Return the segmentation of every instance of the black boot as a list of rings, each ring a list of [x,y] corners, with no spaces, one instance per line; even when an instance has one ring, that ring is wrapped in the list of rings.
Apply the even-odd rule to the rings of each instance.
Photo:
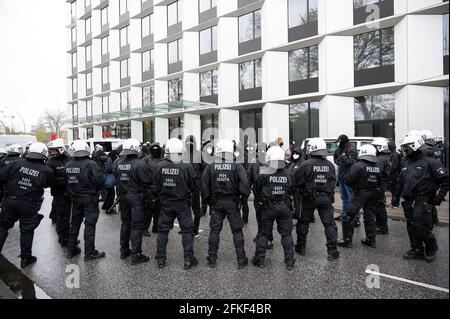
[[[199,262],[198,261],[194,256],[191,261],[188,263],[185,262],[184,266],[184,270],[189,270],[197,266]]]
[[[248,258],[246,257],[242,257],[244,258],[238,258],[238,268],[241,269],[245,268],[248,264]]]
[[[166,260],[164,259],[159,259],[157,260],[158,266],[159,267],[157,268],[162,269],[166,267]]]
[[[296,246],[295,244],[295,252],[296,252],[302,256],[305,256],[306,254],[306,249],[305,245],[301,245],[297,244]]]
[[[24,268],[33,264],[37,261],[37,258],[34,256],[29,256],[25,257],[21,257],[21,268]]]
[[[286,266],[286,269],[289,271],[293,270],[295,267],[295,260],[293,261],[287,261],[285,262]]]
[[[423,249],[418,249],[420,248],[413,249],[413,248],[411,249],[403,255],[403,258],[406,260],[420,260],[424,259],[424,253]]]
[[[327,259],[328,261],[332,261],[336,260],[340,257],[340,253],[337,249],[333,249],[333,250],[328,251],[328,255]]]
[[[362,240],[361,239],[361,243],[365,246],[372,248],[376,248],[376,243],[375,239],[371,239],[367,238]]]
[[[437,253],[439,249],[437,245],[434,250],[430,251],[429,252],[426,248],[424,255],[425,260],[430,263],[435,261]]]
[[[121,252],[120,259],[123,260],[130,256],[131,256],[131,250],[129,249],[125,250],[122,251],[121,249]]]
[[[146,237],[151,237],[151,234],[147,228],[145,231],[144,229],[143,236]]]
[[[100,252],[96,250],[94,251],[88,255],[85,256],[84,259],[85,262],[93,260],[100,259],[105,257],[105,253],[104,252]]]
[[[216,258],[212,257],[207,257],[208,265],[211,268],[215,268],[216,266],[217,261]]]
[[[138,254],[136,255],[132,255],[131,261],[131,265],[136,265],[148,262],[150,259],[149,257],[143,254]]]
[[[353,248],[352,240],[347,238],[344,239],[337,242],[339,243],[337,243],[339,247],[349,248]]]
[[[260,268],[264,268],[265,266],[264,258],[260,257],[256,257],[256,255],[252,260],[253,265]]]
[[[274,247],[273,241],[271,239],[269,242],[268,240],[267,250],[272,250]]]
[[[75,258],[74,257],[79,255],[81,253],[81,249],[79,247],[75,247],[75,249],[69,251],[68,256],[69,259]]]

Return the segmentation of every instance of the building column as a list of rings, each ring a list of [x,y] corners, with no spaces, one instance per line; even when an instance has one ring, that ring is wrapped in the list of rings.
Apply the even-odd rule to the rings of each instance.
[[[320,136],[326,138],[338,138],[340,135],[345,134],[350,137],[355,136],[354,111],[354,98],[350,97],[343,97],[330,95],[323,98],[320,102],[319,110]]]
[[[137,139],[138,141],[143,142],[143,122],[141,121],[131,120],[131,138]]]
[[[395,95],[395,116],[396,120],[395,129],[396,137],[397,141],[401,141],[406,134],[412,130],[430,130],[436,135],[444,136],[444,89],[441,87],[434,87],[409,85],[398,91]]]
[[[102,139],[103,137],[103,130],[102,126],[94,125],[93,128],[93,135],[95,139]]]
[[[282,137],[286,146],[290,146],[290,134],[289,129],[290,125],[289,120],[289,106],[287,105],[271,103],[267,103],[262,110],[262,127],[263,129],[262,140],[268,144],[274,141],[279,137]]]
[[[73,129],[67,129],[67,144],[70,144],[73,140]]]
[[[219,130],[219,139],[227,139],[232,140],[239,141],[240,135],[240,126],[239,111],[226,109],[221,109],[219,112],[218,126]]]
[[[193,135],[195,138],[197,142],[197,147],[199,146],[202,140],[201,124],[200,115],[191,114],[185,113],[184,116],[184,121],[183,136],[187,137],[191,135]]]
[[[154,119],[155,131],[155,142],[157,142],[163,145],[169,140],[169,123],[168,119],[164,118],[156,118]]]
[[[80,127],[79,130],[79,139],[82,140],[86,140],[87,138],[87,129],[82,127]]]

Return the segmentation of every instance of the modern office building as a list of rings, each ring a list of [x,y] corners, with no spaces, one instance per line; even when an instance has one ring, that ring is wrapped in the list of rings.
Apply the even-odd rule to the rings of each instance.
[[[248,133],[238,129],[257,128],[257,141],[269,142],[280,136],[287,141],[299,143],[308,136],[335,137],[344,133],[350,136],[384,136],[398,141],[411,129],[429,129],[448,138],[449,47],[448,42],[449,2],[439,0],[141,0],[67,0],[67,40],[68,132],[69,140],[96,137],[136,138],[144,142],[151,141],[166,142],[170,135],[182,137],[193,134],[199,139],[229,138],[240,142]],[[208,127],[216,130],[201,135]]]

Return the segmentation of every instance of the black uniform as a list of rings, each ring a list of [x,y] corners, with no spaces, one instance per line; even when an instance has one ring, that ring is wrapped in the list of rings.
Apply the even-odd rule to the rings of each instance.
[[[52,207],[54,203],[56,218],[56,228],[59,238],[59,242],[63,246],[67,246],[68,242],[70,222],[69,223],[70,215],[70,204],[71,200],[66,188],[65,173],[65,165],[72,159],[66,154],[64,153],[48,159],[47,166],[55,173],[55,182],[51,189],[51,194],[53,197]]]
[[[194,258],[193,243],[193,221],[190,206],[190,200],[191,194],[195,192],[197,187],[195,179],[196,174],[190,164],[182,163],[176,163],[166,158],[157,164],[154,177],[154,181],[157,193],[159,192],[161,209],[158,225],[158,230],[157,251],[156,258],[159,263],[165,263],[167,256],[166,250],[168,241],[168,235],[177,217],[181,230],[185,265],[191,263]]]
[[[293,223],[291,211],[291,197],[293,193],[294,184],[293,177],[289,170],[284,168],[276,170],[266,166],[261,172],[256,181],[256,196],[255,200],[261,203],[262,207],[262,236],[259,236],[256,245],[255,257],[253,261],[255,265],[261,266],[264,265],[264,261],[270,234],[273,229],[274,222],[277,221],[277,229],[281,236],[281,242],[284,250],[285,262],[288,267],[292,267],[295,263],[294,254],[294,244],[292,236],[293,227]]]
[[[347,216],[343,216],[342,228],[344,241],[348,243],[352,242],[354,230],[354,222],[357,215],[362,207],[364,211],[364,223],[367,242],[373,245],[375,244],[376,236],[376,232],[375,211],[378,204],[382,180],[382,172],[378,164],[363,160],[353,165],[349,173],[345,179],[345,182],[354,190],[354,197],[350,203]]]
[[[114,167],[113,171],[119,188],[123,204],[121,211],[121,217],[122,223],[120,237],[121,255],[125,256],[130,254],[130,238],[131,240],[131,255],[136,256],[142,254],[142,240],[144,228],[145,212],[144,206],[146,191],[152,184],[152,177],[151,172],[146,164],[135,155],[129,155],[128,157],[119,160]]]
[[[428,139],[425,141],[429,148],[423,151],[423,152],[426,156],[431,157],[441,162],[442,163],[444,163],[444,158],[443,154],[442,149],[435,141],[431,139]]]
[[[244,238],[242,229],[244,224],[240,214],[239,208],[241,195],[248,197],[250,190],[246,172],[242,164],[232,163],[220,158],[216,158],[215,162],[207,166],[202,176],[202,191],[203,197],[211,203],[212,213],[210,221],[209,249],[208,256],[210,262],[214,263],[217,259],[217,254],[220,238],[220,233],[223,227],[223,222],[226,217],[228,219],[233,236],[234,244],[237,256],[239,262],[243,262],[246,258],[244,246]]]
[[[389,143],[389,148],[391,152],[390,159],[390,176],[389,181],[387,186],[392,195],[392,199],[391,204],[394,207],[399,207],[400,203],[400,195],[401,189],[399,181],[399,178],[402,167],[402,158],[401,154],[396,151],[396,145],[393,141]]]
[[[153,222],[152,233],[158,233],[158,223],[160,212],[160,203],[159,196],[154,187],[147,191],[146,203],[145,204],[146,213],[144,225],[144,231],[148,230],[151,224],[153,218]],[[149,151],[150,153],[144,160],[144,161],[153,175],[156,169],[157,164],[162,161],[162,150],[159,144],[156,143],[151,146]]]
[[[85,227],[84,234],[85,256],[89,256],[98,253],[95,249],[95,232],[96,226],[99,216],[99,193],[102,186],[104,185],[105,179],[102,169],[98,166],[96,162],[87,157],[75,158],[66,165],[65,170],[65,178],[68,191],[72,198],[71,216],[69,234],[68,248],[70,253],[76,252],[77,248],[77,241],[81,224],[84,218]]]
[[[12,162],[16,161],[20,159],[21,159],[19,154],[9,154],[5,156],[0,160],[0,169],[1,169]],[[5,185],[6,184],[1,181],[0,182],[0,203],[2,202],[4,195],[4,191]]]
[[[20,221],[20,234],[21,256],[22,261],[29,260],[32,256],[32,246],[34,234],[34,230],[39,226],[43,216],[38,214],[42,204],[43,200],[44,189],[50,187],[54,181],[54,175],[51,169],[46,166],[42,160],[20,159],[7,165],[0,169],[0,180],[6,184],[5,191],[5,197],[2,203],[2,208],[0,214],[0,253],[8,235],[8,230],[12,228],[17,221]]]
[[[296,172],[300,166],[305,160],[305,155],[301,148],[301,146],[297,146],[293,151],[292,154],[291,165],[290,163],[289,169],[294,176]],[[296,190],[293,195],[294,201],[294,210],[293,215],[294,219],[299,219],[300,217],[301,205],[302,204],[301,199],[301,194]],[[295,160],[294,155],[298,155],[299,157]],[[312,217],[313,221],[314,219],[314,214]]]
[[[240,204],[242,211],[242,217],[244,224],[247,224],[249,219],[249,208],[248,201],[250,193],[246,195],[242,194],[240,198]],[[249,137],[245,136],[244,141],[244,147],[242,156],[243,162],[242,164],[243,166],[246,173],[250,165],[249,160],[250,156],[248,146],[248,138]]]
[[[442,202],[449,190],[449,177],[448,170],[444,168],[441,162],[417,151],[416,155],[409,158],[406,168],[403,168],[400,178],[402,189],[402,195],[404,199],[402,204],[407,222],[407,229],[413,252],[419,256],[423,256],[424,248],[426,255],[431,255],[437,251],[437,245],[436,240],[432,231],[433,226],[432,215],[433,208]]]
[[[306,240],[309,230],[310,222],[315,210],[317,209],[325,230],[325,234],[327,242],[326,246],[329,254],[334,254],[337,249],[337,229],[334,218],[334,210],[332,206],[334,199],[334,193],[336,185],[336,174],[334,165],[325,158],[312,156],[312,158],[302,163],[295,173],[295,185],[302,197],[302,208],[299,222],[297,225],[297,251],[304,253],[306,245]]]
[[[377,156],[378,163],[377,163],[381,170],[382,177],[382,181],[378,196],[379,199],[376,203],[375,217],[377,230],[378,234],[386,234],[389,232],[388,221],[385,192],[387,191],[387,187],[390,180],[390,154],[380,153]]]

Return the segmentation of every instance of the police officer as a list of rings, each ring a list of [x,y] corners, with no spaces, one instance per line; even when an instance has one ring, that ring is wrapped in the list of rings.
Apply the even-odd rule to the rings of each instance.
[[[423,151],[427,156],[434,158],[442,163],[443,163],[443,156],[441,148],[439,147],[437,143],[434,139],[434,135],[431,131],[427,130],[422,130],[421,132],[420,130],[420,135],[424,140],[428,147],[429,148]]]
[[[3,159],[7,154],[8,153],[6,149],[2,148],[0,148],[0,162],[2,158]]]
[[[371,143],[377,150],[377,154],[378,166],[380,167],[382,176],[382,182],[378,197],[377,205],[376,206],[375,217],[377,229],[377,234],[382,235],[386,235],[389,233],[388,220],[386,200],[385,192],[387,191],[387,186],[390,180],[390,174],[391,166],[390,168],[391,157],[390,159],[391,152],[389,148],[388,142],[386,139],[378,138]]]
[[[34,234],[34,230],[38,227],[44,215],[38,214],[42,204],[43,200],[44,189],[51,186],[54,181],[54,175],[51,169],[44,164],[48,154],[47,147],[41,143],[35,143],[30,146],[29,151],[25,159],[18,160],[0,169],[0,180],[6,183],[6,187],[5,198],[2,204],[2,209],[0,213],[0,253],[8,235],[8,230],[12,228],[17,221],[20,221],[20,225],[21,267],[24,268],[36,262],[37,258],[32,255],[32,247]]]
[[[375,213],[378,200],[378,193],[380,192],[382,181],[382,172],[378,164],[376,148],[372,145],[365,145],[361,147],[359,155],[359,162],[353,165],[349,173],[345,179],[346,184],[350,186],[354,191],[354,196],[349,206],[348,213],[343,219],[342,224],[343,236],[343,240],[339,241],[338,245],[342,247],[349,248],[353,247],[352,243],[355,219],[360,209],[364,208],[364,222],[366,238],[360,241],[362,244],[369,247],[376,248],[376,230]]]
[[[142,247],[143,229],[145,217],[145,211],[144,204],[146,191],[152,184],[152,174],[148,167],[140,158],[141,149],[139,141],[135,139],[128,139],[123,144],[123,151],[119,154],[125,158],[119,160],[114,167],[113,171],[119,187],[123,205],[121,211],[121,217],[122,223],[120,237],[121,255],[120,259],[125,259],[131,255],[131,264],[135,265],[148,262],[150,258],[142,253]],[[130,238],[131,240],[131,251],[130,248]]]
[[[214,159],[215,143],[213,139],[207,141],[202,144],[202,170],[204,171],[208,165],[214,161]],[[206,199],[202,196],[201,197],[201,202],[202,216],[206,215],[208,208],[208,203]],[[211,213],[211,207],[210,209],[210,215]]]
[[[146,210],[146,214],[144,226],[144,237],[151,237],[151,232],[150,234],[149,229],[153,219],[152,233],[158,233],[158,223],[160,211],[160,205],[159,196],[156,192],[154,187],[151,187],[147,192],[146,202],[145,206]],[[162,159],[162,149],[159,143],[153,143],[149,148],[149,154],[144,160],[148,167],[152,173],[152,175],[155,170],[157,165]]]
[[[17,144],[12,144],[14,145],[9,146],[6,156],[3,156],[1,160],[0,161],[0,169],[9,164],[20,159],[22,154],[23,154],[23,148],[21,145]],[[4,183],[0,181],[0,203],[2,202],[5,185]]]
[[[334,193],[336,185],[336,174],[334,165],[326,159],[328,155],[327,145],[323,139],[316,138],[309,140],[308,146],[310,159],[302,163],[295,173],[295,184],[302,196],[302,209],[299,223],[297,225],[297,232],[298,240],[295,249],[297,253],[304,256],[306,253],[306,240],[309,230],[310,221],[316,209],[317,209],[325,230],[325,235],[327,240],[328,260],[331,261],[339,258],[339,253],[337,249],[337,228],[334,219],[334,210],[332,205],[334,201]]]
[[[65,178],[68,191],[72,198],[71,215],[69,234],[68,248],[69,252],[68,257],[72,258],[80,254],[81,250],[77,245],[79,231],[84,218],[85,225],[84,234],[85,255],[84,260],[88,261],[105,257],[105,253],[95,250],[95,236],[96,226],[99,216],[99,192],[105,181],[103,170],[98,166],[96,162],[90,159],[90,149],[87,143],[83,141],[75,141],[71,147],[73,159],[65,167]]]
[[[397,151],[395,142],[389,142],[388,145],[390,152],[391,150],[390,161],[390,176],[388,184],[388,189],[392,195],[391,206],[394,208],[398,208],[400,204],[400,191],[401,191],[399,182],[399,178],[402,167],[402,158],[401,154]]]
[[[233,153],[233,143],[228,140],[220,140],[217,144],[214,163],[209,164],[202,175],[202,189],[203,197],[209,202],[212,209],[212,213],[210,221],[210,231],[209,240],[208,263],[211,268],[215,268],[216,264],[220,238],[220,233],[223,227],[224,218],[228,219],[232,233],[238,262],[239,269],[244,268],[248,263],[248,259],[246,256],[244,245],[243,227],[244,223],[239,210],[241,196],[249,197],[250,191],[246,172],[242,164],[236,163]]]
[[[448,170],[444,168],[441,162],[426,155],[430,148],[421,136],[410,135],[405,138],[402,143],[402,150],[405,156],[408,158],[407,165],[402,171],[400,178],[402,189],[402,195],[404,199],[402,204],[407,221],[407,229],[412,248],[403,257],[408,260],[417,259],[424,259],[429,262],[435,261],[438,246],[435,237],[432,231],[433,226],[432,215],[433,207],[440,205],[449,191],[449,177]]]
[[[71,200],[66,188],[65,175],[65,166],[71,159],[69,155],[65,151],[64,143],[62,139],[59,139],[52,141],[48,144],[48,148],[50,157],[46,164],[53,172],[55,176],[55,182],[51,188],[51,194],[53,197],[52,207],[55,207],[56,227],[57,233],[59,237],[58,241],[62,247],[66,247],[68,243],[70,221],[70,204]]]
[[[291,198],[293,191],[294,184],[293,177],[289,170],[285,168],[285,153],[281,147],[277,146],[273,146],[267,151],[266,158],[268,165],[261,172],[256,182],[256,196],[255,200],[259,201],[263,206],[261,214],[262,216],[262,225],[263,229],[262,236],[259,236],[256,245],[255,255],[252,261],[255,266],[262,268],[265,266],[265,255],[270,234],[272,231],[274,222],[276,221],[278,230],[281,236],[281,241],[284,251],[285,259],[285,263],[288,270],[292,270],[295,266],[294,249],[294,244],[292,236],[293,224],[291,209]]]
[[[302,155],[303,155],[303,150],[302,152],[301,146],[296,146],[292,152],[291,165],[290,163],[289,169],[294,176],[296,174],[295,173],[298,169],[305,159]],[[294,197],[293,195],[294,201],[294,209],[293,216],[294,220],[298,220],[300,218],[301,202],[301,194],[295,188]]]
[[[193,244],[194,240],[193,231],[193,223],[192,214],[190,208],[190,195],[196,191],[197,184],[194,178],[196,174],[191,165],[182,162],[184,150],[184,143],[180,140],[175,138],[169,140],[165,146],[165,158],[157,164],[154,179],[156,190],[160,195],[160,200],[161,210],[158,225],[158,234],[156,259],[160,270],[166,266],[167,253],[166,251],[169,233],[173,225],[175,219],[177,218],[180,225],[184,252],[184,269],[188,270],[198,265],[198,261],[194,256]]]

